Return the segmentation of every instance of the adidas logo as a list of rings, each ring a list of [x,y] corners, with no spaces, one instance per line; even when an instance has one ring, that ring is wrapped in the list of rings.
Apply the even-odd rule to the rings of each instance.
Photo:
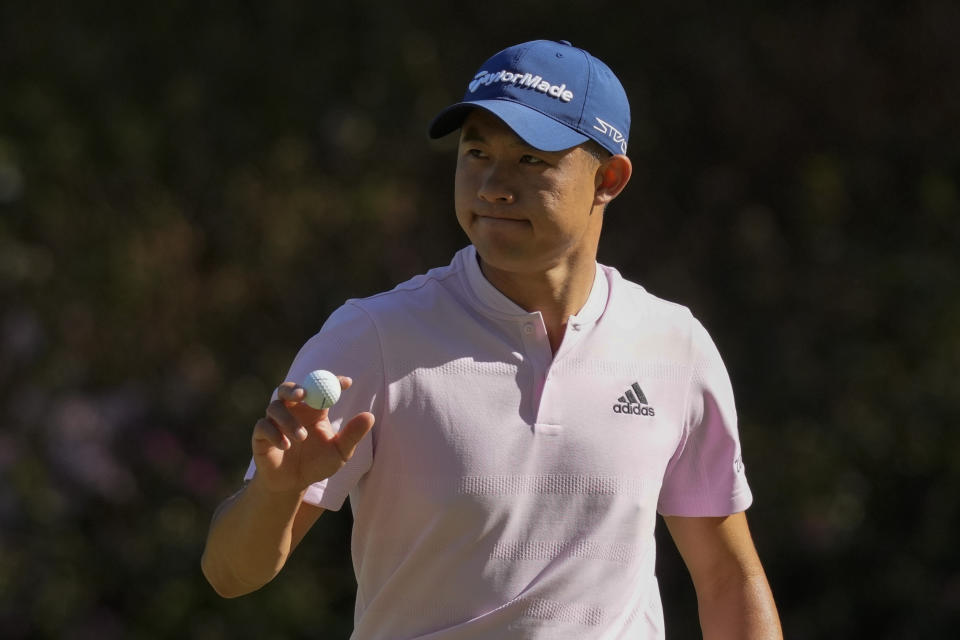
[[[654,408],[650,406],[645,396],[638,383],[634,382],[628,390],[621,396],[617,400],[618,404],[613,405],[613,409],[614,413],[647,416],[655,416]]]

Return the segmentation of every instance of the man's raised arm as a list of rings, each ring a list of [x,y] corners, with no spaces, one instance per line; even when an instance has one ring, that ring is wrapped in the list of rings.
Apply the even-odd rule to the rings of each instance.
[[[254,426],[251,446],[257,470],[252,479],[238,492],[223,502],[214,514],[201,562],[203,573],[216,591],[223,597],[236,597],[258,589],[275,577],[308,530],[324,510],[301,501],[309,486],[333,475],[352,457],[357,445],[373,426],[374,416],[368,412],[358,413],[335,434],[328,419],[328,410],[315,410],[304,402],[305,390],[294,382],[286,382],[278,388],[278,398],[269,404],[265,415]],[[345,391],[351,384],[350,378],[340,377],[341,386]]]

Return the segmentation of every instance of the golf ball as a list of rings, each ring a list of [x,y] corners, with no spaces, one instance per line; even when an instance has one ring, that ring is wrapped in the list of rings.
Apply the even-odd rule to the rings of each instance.
[[[306,392],[304,402],[311,407],[318,410],[331,408],[339,400],[341,388],[338,378],[331,372],[324,370],[314,370],[307,375],[301,384]]]

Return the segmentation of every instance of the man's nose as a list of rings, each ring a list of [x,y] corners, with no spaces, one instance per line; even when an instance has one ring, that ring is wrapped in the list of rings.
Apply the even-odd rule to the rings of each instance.
[[[498,165],[495,165],[488,168],[484,174],[481,181],[478,192],[478,196],[487,202],[505,204],[509,204],[515,202],[515,194],[510,182],[503,168]]]

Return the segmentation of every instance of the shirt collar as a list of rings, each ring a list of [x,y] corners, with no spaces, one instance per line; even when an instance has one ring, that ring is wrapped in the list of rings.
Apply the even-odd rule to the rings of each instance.
[[[469,287],[482,306],[496,314],[517,318],[530,316],[531,312],[526,311],[494,287],[482,273],[475,247],[470,245],[460,251],[457,257],[461,261]],[[596,321],[606,308],[609,292],[609,286],[603,267],[596,265],[594,282],[587,300],[581,310],[571,318],[580,323],[591,323]]]

